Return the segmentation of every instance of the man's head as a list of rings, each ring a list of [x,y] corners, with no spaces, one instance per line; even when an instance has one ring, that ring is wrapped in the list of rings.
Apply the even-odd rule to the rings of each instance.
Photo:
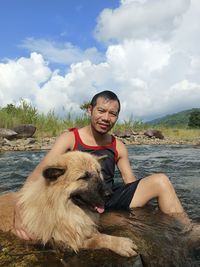
[[[92,107],[96,106],[97,100],[100,97],[104,98],[106,100],[113,100],[117,101],[119,106],[118,113],[119,114],[121,106],[120,101],[115,93],[111,91],[107,90],[100,92],[93,96],[92,100],[91,100],[90,104]]]
[[[104,91],[97,94],[93,97],[89,107],[88,110],[91,120],[91,125],[93,129],[94,130],[100,134],[105,134],[111,130],[117,121],[120,109],[120,102],[117,96],[113,92],[109,91]]]

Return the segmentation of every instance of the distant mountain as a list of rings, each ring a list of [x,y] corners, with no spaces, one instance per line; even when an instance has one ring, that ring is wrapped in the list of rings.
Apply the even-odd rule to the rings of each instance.
[[[147,124],[152,125],[158,125],[174,127],[186,127],[188,124],[190,114],[194,109],[189,109],[191,110],[187,110],[176,113],[175,114],[167,115],[163,117],[155,119],[151,121],[146,122]],[[195,108],[195,110],[196,110],[200,111],[200,108]]]

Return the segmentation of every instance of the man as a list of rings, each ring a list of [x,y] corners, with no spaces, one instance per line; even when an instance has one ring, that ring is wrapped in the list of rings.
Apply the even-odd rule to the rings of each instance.
[[[106,203],[106,209],[126,209],[144,206],[148,201],[154,198],[158,198],[158,203],[161,211],[167,214],[179,214],[185,224],[189,224],[190,222],[187,216],[184,212],[183,208],[179,200],[171,183],[166,175],[161,173],[151,175],[140,180],[136,180],[130,165],[126,146],[119,140],[114,138],[109,132],[113,127],[117,121],[120,110],[120,102],[117,96],[112,91],[103,91],[94,96],[88,109],[88,113],[90,117],[90,124],[80,129],[72,129],[68,132],[64,132],[56,141],[53,147],[39,164],[28,178],[27,180],[33,180],[40,176],[43,169],[53,159],[69,150],[77,150],[86,151],[98,155],[107,155],[107,158],[103,161],[102,170],[105,181],[112,189],[113,193],[111,197]],[[15,223],[16,231],[19,237],[25,239],[29,239],[30,237],[21,224],[20,217],[20,209],[18,206],[16,209]],[[115,165],[117,165],[122,177],[124,184],[120,185],[115,185],[114,178]]]

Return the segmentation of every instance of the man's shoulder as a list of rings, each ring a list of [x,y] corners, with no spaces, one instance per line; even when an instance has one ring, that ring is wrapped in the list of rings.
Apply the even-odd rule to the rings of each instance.
[[[65,145],[67,145],[68,148],[71,147],[69,148],[73,147],[74,143],[74,135],[73,131],[66,130],[62,132],[58,137],[56,141],[57,144],[60,144],[58,143]]]
[[[122,153],[127,150],[126,146],[122,141],[117,138],[116,139],[116,146],[119,156],[121,152]]]
[[[119,139],[115,137],[114,137],[116,140],[116,144],[120,145],[121,146],[125,146],[125,144]]]
[[[71,129],[68,130],[69,129],[65,130],[58,136],[58,140],[60,137],[61,139],[64,138],[68,138],[74,135],[73,131],[69,130]]]

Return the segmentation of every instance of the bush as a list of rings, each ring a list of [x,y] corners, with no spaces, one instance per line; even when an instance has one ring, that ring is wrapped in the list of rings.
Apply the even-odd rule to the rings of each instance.
[[[16,126],[20,124],[33,124],[37,129],[36,135],[39,137],[47,137],[56,136],[66,129],[74,127],[83,127],[88,123],[88,119],[85,113],[83,115],[75,117],[71,112],[66,113],[65,117],[63,118],[58,117],[55,113],[51,110],[46,114],[39,113],[36,108],[29,103],[22,99],[19,106],[14,105],[9,103],[6,107],[0,109],[0,128],[7,128],[11,129]]]
[[[190,128],[200,128],[200,110],[198,109],[193,109],[191,113],[190,113],[188,125]]]
[[[35,124],[37,120],[38,114],[37,110],[24,100],[21,100],[19,106],[16,106],[12,104],[9,104],[5,107],[0,109],[0,116],[1,120],[0,127],[5,128],[11,128],[18,124]]]

